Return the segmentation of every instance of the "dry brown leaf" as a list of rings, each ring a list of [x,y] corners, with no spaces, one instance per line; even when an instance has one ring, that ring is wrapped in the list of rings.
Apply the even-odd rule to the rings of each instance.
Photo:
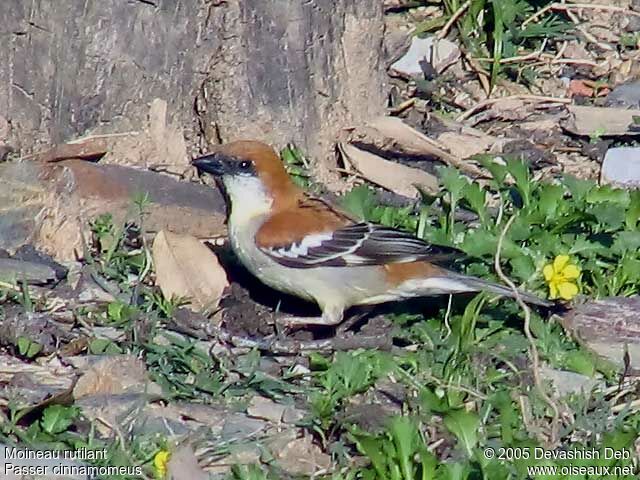
[[[561,126],[573,134],[585,136],[607,136],[630,135],[640,135],[640,128],[634,124],[633,117],[640,117],[640,110],[636,109],[613,108],[569,105],[567,108],[571,114],[571,118]]]
[[[440,143],[448,145],[449,149],[451,153],[461,158],[467,158],[477,154],[483,153],[489,150],[498,139],[495,137],[483,134],[479,135],[469,133],[445,132],[437,136]]]
[[[216,308],[218,304],[223,291],[228,284],[227,277],[215,254],[193,236],[187,235],[180,235],[163,230],[157,234],[152,247],[153,260],[156,270],[156,281],[166,299],[174,297],[185,297],[190,300],[192,309],[199,310]]]
[[[379,117],[368,124],[368,126],[377,130],[385,136],[393,139],[396,144],[406,152],[424,155],[431,155],[450,165],[458,168],[465,173],[477,176],[485,176],[484,172],[476,166],[445,150],[444,146],[439,142],[430,138],[406,124],[400,119],[396,117]]]
[[[375,184],[400,195],[412,198],[416,198],[420,195],[416,185],[428,192],[434,194],[438,192],[438,182],[435,176],[422,170],[406,166],[380,157],[372,153],[358,149],[352,145],[340,143],[338,147],[345,160],[359,172],[362,177]]]

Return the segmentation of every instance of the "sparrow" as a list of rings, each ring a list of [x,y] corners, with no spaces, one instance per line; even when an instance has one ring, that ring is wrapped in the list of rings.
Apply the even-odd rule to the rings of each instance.
[[[222,146],[213,153],[195,159],[192,163],[199,171],[211,174],[221,183],[228,202],[228,232],[231,248],[243,265],[263,283],[275,289],[317,303],[323,315],[316,319],[300,319],[301,324],[339,325],[342,321],[345,310],[353,306],[373,305],[418,297],[484,291],[513,298],[514,293],[510,288],[450,270],[446,267],[455,258],[464,257],[464,253],[455,248],[430,244],[406,232],[369,222],[358,221],[321,199],[310,196],[292,182],[279,157],[272,147],[259,141],[235,141]],[[542,306],[552,306],[551,302],[523,292],[519,294],[525,302]]]

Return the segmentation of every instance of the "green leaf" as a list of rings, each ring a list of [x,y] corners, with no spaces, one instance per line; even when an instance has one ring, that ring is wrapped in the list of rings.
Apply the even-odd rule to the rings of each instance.
[[[457,202],[462,196],[463,191],[469,182],[458,170],[452,167],[438,167],[438,174],[442,187],[448,191],[452,198],[452,203]]]
[[[394,442],[403,477],[402,478],[406,480],[414,480],[413,463],[413,458],[414,454],[417,449],[417,445],[420,441],[418,432],[415,425],[411,419],[405,416],[399,416],[392,419],[389,429]]]
[[[539,198],[537,202],[537,207],[547,221],[551,220],[555,217],[564,196],[564,188],[558,185],[544,184],[539,191]]]
[[[123,353],[121,348],[112,341],[113,340],[98,338],[90,342],[89,347],[89,352],[94,355],[104,354],[111,355]]]
[[[510,263],[512,270],[512,274],[522,281],[527,281],[533,277],[536,271],[535,265],[533,261],[530,257],[523,255],[510,259],[509,263]]]
[[[640,190],[636,190],[630,193],[630,201],[629,206],[627,212],[625,216],[625,221],[627,229],[632,230],[636,229],[640,220]]]
[[[563,183],[567,186],[574,200],[578,203],[585,201],[589,191],[596,187],[594,182],[586,180],[579,179],[570,175],[566,175],[563,179]]]
[[[473,455],[473,450],[477,444],[478,440],[478,430],[480,426],[480,420],[477,414],[463,410],[459,410],[448,413],[444,418],[444,424],[450,432],[454,434],[462,445],[470,459]]]
[[[610,202],[605,202],[594,204],[586,211],[594,216],[599,224],[602,224],[609,228],[606,230],[616,230],[622,227],[625,220],[625,211],[620,206]]]
[[[45,432],[52,434],[58,434],[67,430],[72,424],[74,420],[78,415],[79,411],[76,407],[67,407],[60,405],[53,405],[48,407],[44,410],[41,422],[42,428]]]
[[[341,206],[361,220],[369,220],[374,202],[374,195],[370,188],[366,186],[359,186],[354,188],[340,199]]]
[[[591,377],[596,373],[596,363],[592,355],[582,350],[576,350],[567,353],[564,362],[565,366],[569,369],[575,372]]]
[[[472,182],[463,187],[462,195],[473,211],[478,214],[482,223],[486,223],[486,209],[485,205],[486,201],[486,192],[477,182]]]
[[[532,184],[530,178],[528,166],[524,162],[519,159],[511,158],[507,160],[507,169],[514,179],[517,188],[523,200],[524,206],[528,206],[531,202],[531,196]]]
[[[622,256],[624,253],[629,252],[635,253],[640,251],[640,232],[623,231],[616,234],[614,242],[611,248],[612,252]]]
[[[586,197],[587,203],[597,203],[608,202],[617,204],[626,207],[630,202],[629,191],[612,187],[608,185],[592,188],[588,193]]]
[[[620,265],[621,271],[625,278],[628,283],[636,283],[640,282],[640,259],[636,259],[627,257],[624,257]]]
[[[17,343],[19,354],[29,359],[34,358],[42,349],[42,345],[39,344],[26,337],[21,336],[18,339]]]

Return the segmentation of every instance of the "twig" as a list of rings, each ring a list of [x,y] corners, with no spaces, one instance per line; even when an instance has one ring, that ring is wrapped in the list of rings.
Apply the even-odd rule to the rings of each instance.
[[[447,333],[444,340],[448,339],[452,332],[452,330],[450,324],[450,318],[452,306],[452,300],[453,296],[451,294],[448,296],[448,300],[447,309],[445,315],[444,322]]]
[[[608,50],[610,51],[615,49],[609,45],[604,43],[600,41],[590,33],[586,29],[584,26],[580,25],[580,21],[575,14],[570,11],[572,10],[566,10],[566,14],[572,21],[575,25],[577,30],[581,32],[588,41],[598,46],[604,50]]]
[[[576,4],[554,3],[543,8],[524,21],[521,25],[521,29],[525,28],[527,24],[536,20],[550,11],[555,10],[568,12],[572,10],[592,9],[593,10],[602,10],[621,13],[634,16],[640,16],[640,13],[623,7],[601,4]]]
[[[551,439],[550,443],[553,445],[557,444],[558,438],[558,429],[560,418],[559,408],[556,404],[546,392],[540,375],[539,364],[539,355],[535,340],[530,330],[531,314],[530,309],[522,299],[519,291],[514,283],[503,273],[500,263],[500,255],[505,236],[507,232],[516,218],[514,214],[507,222],[501,233],[498,241],[496,254],[494,258],[494,267],[499,278],[512,289],[516,301],[524,313],[524,332],[530,345],[530,353],[532,364],[532,370],[534,381],[539,393],[544,400],[553,412],[553,417],[551,425]]]
[[[403,112],[414,105],[416,103],[416,99],[417,98],[413,97],[409,99],[392,108],[389,109],[389,113],[394,114],[392,115],[397,115]]]
[[[5,289],[7,289],[16,292],[21,292],[21,290],[18,286],[7,282],[1,281],[0,282],[0,288]]]
[[[544,39],[541,47],[537,51],[524,55],[509,57],[500,59],[499,63],[501,64],[518,63],[523,61],[532,60],[536,60],[542,57],[547,43],[547,39]],[[494,62],[494,58],[475,58],[475,60],[482,61],[490,62]]]
[[[491,85],[489,79],[490,75],[485,69],[480,66],[476,60],[472,57],[463,49],[462,52],[470,67],[475,71],[478,76],[480,82],[487,96],[491,93]]]
[[[515,99],[543,103],[551,103],[570,104],[572,99],[526,94],[522,95],[516,95],[498,98],[488,99],[480,102],[457,117],[455,121],[461,122],[472,116],[476,113],[491,105],[502,101]]]
[[[610,409],[614,413],[618,413],[626,409],[628,409],[631,411],[637,411],[640,407],[640,399],[639,399],[626,403],[615,405]]]
[[[449,30],[452,26],[462,15],[471,5],[471,0],[467,0],[463,5],[459,7],[457,11],[453,13],[451,17],[443,27],[440,31],[437,36],[438,39],[443,39],[447,34]]]

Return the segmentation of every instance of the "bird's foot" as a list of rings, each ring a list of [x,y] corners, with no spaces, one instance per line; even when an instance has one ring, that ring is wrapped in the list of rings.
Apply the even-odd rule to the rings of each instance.
[[[326,321],[321,317],[310,317],[288,316],[280,316],[275,319],[275,327],[277,338],[285,338],[296,331],[311,325],[327,325]]]

